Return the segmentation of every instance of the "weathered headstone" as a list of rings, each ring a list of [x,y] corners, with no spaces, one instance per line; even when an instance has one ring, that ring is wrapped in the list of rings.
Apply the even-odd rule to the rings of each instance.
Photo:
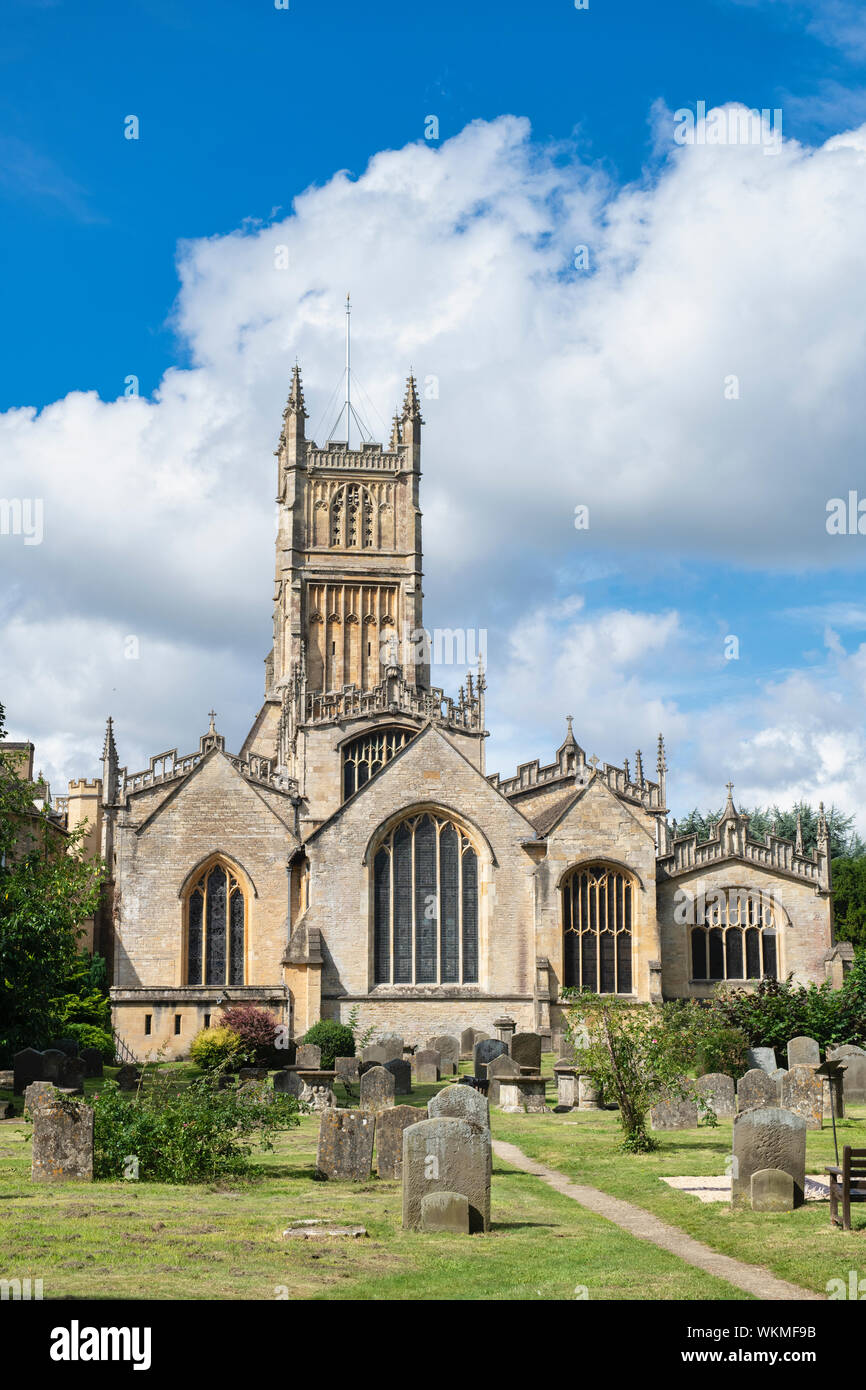
[[[843,1093],[846,1101],[855,1104],[866,1103],[866,1050],[854,1045],[846,1044],[827,1051],[827,1059],[843,1061],[846,1069],[843,1074]]]
[[[275,1073],[273,1080],[273,1088],[276,1093],[290,1095],[300,1100],[305,1084],[296,1071],[286,1069]]]
[[[750,1048],[747,1053],[748,1064],[750,1069],[760,1069],[769,1073],[777,1069],[777,1062],[774,1049],[767,1047]]]
[[[301,1070],[321,1070],[321,1046],[313,1044],[302,1044],[297,1047],[296,1056],[296,1065]]]
[[[490,1129],[490,1110],[488,1098],[470,1086],[447,1085],[428,1101],[427,1111],[430,1118],[458,1118],[478,1127]]]
[[[459,1063],[461,1052],[460,1040],[454,1036],[447,1035],[438,1035],[428,1040],[427,1047],[438,1051],[443,1063],[453,1063],[455,1071]]]
[[[102,1052],[97,1048],[85,1048],[81,1050],[80,1059],[84,1065],[85,1069],[85,1076],[89,1078],[95,1078],[102,1077],[104,1065]]]
[[[760,1212],[782,1212],[794,1210],[794,1180],[790,1173],[774,1168],[760,1170],[752,1174],[750,1195],[752,1210]]]
[[[375,1115],[357,1111],[326,1109],[321,1113],[316,1162],[318,1176],[333,1180],[366,1181],[371,1176],[373,1147],[376,1124]]]
[[[0,1101],[0,1120],[5,1120],[15,1118],[15,1106],[13,1101]]]
[[[32,1140],[31,1181],[63,1181],[73,1179],[93,1181],[94,1131],[94,1111],[91,1105],[79,1104],[70,1099],[58,1096],[55,1100],[37,1104],[32,1111],[33,1127]]]
[[[750,1205],[752,1175],[762,1169],[773,1168],[782,1170],[792,1177],[794,1185],[794,1206],[799,1206],[804,1200],[805,1178],[806,1123],[802,1116],[777,1106],[744,1110],[735,1118],[733,1126],[732,1201],[734,1207]]]
[[[403,1136],[403,1228],[416,1230],[421,1228],[421,1207],[423,1198],[432,1192],[455,1192],[467,1198],[470,1232],[488,1231],[490,1222],[490,1193],[492,1162],[490,1131],[456,1118],[433,1118],[405,1128]]]
[[[677,1130],[698,1128],[698,1107],[695,1100],[668,1095],[650,1109],[651,1129],[656,1130]]]
[[[379,1045],[384,1051],[384,1061],[397,1060],[401,1060],[403,1056],[404,1046],[404,1040],[401,1036],[394,1034],[386,1034],[378,1040]]]
[[[378,1111],[394,1105],[395,1089],[395,1078],[392,1072],[381,1066],[375,1066],[362,1075],[360,1083],[360,1108],[369,1111]]]
[[[421,1199],[420,1230],[430,1232],[445,1232],[451,1234],[470,1234],[470,1211],[468,1198],[460,1193],[444,1191],[428,1193]]]
[[[250,1066],[240,1067],[238,1074],[238,1079],[240,1083],[252,1081],[256,1082],[266,1080],[269,1073],[267,1067]]]
[[[805,1065],[816,1066],[820,1065],[820,1047],[816,1040],[807,1036],[798,1036],[789,1041],[787,1047],[787,1058],[789,1070],[798,1065]]]
[[[25,1090],[24,1112],[26,1116],[32,1117],[36,1109],[55,1103],[57,1092],[53,1083],[41,1081],[31,1082]]]
[[[745,1073],[737,1082],[737,1108],[738,1112],[757,1107],[776,1106],[779,1102],[779,1088],[776,1080],[761,1068],[753,1068]]]
[[[507,1054],[508,1048],[497,1039],[483,1039],[476,1042],[473,1051],[473,1067],[475,1075],[483,1078],[487,1076],[486,1068],[488,1063],[498,1056]]]
[[[66,1053],[58,1049],[49,1048],[42,1052],[42,1079],[58,1086],[62,1084],[61,1079],[62,1068],[68,1059]]]
[[[78,1094],[82,1093],[86,1071],[84,1062],[78,1057],[66,1056],[59,1068],[58,1087],[70,1090]]]
[[[346,1086],[353,1086],[358,1083],[360,1075],[359,1070],[359,1058],[354,1057],[336,1057],[334,1062],[336,1078]]]
[[[14,1070],[10,1069],[0,1070],[0,1090],[14,1090]]]
[[[440,1078],[439,1064],[440,1060],[440,1053],[431,1049],[425,1049],[415,1053],[412,1060],[412,1068],[417,1084],[429,1084],[438,1082]]]
[[[460,1039],[460,1056],[461,1060],[472,1059],[475,1042],[485,1035],[470,1027],[462,1031]]]
[[[578,1080],[579,1108],[590,1110],[597,1110],[602,1108],[602,1093],[591,1075],[579,1073]]]
[[[136,1089],[138,1085],[140,1077],[137,1069],[133,1064],[126,1063],[119,1068],[116,1080],[120,1091],[131,1091]]]
[[[564,1113],[578,1107],[579,1102],[578,1087],[578,1074],[574,1065],[560,1059],[554,1066],[554,1076],[557,1086],[557,1103],[554,1108],[557,1113]]]
[[[386,1070],[390,1071],[395,1079],[395,1095],[411,1095],[412,1069],[410,1062],[401,1058],[387,1061],[383,1064]]]
[[[29,1048],[16,1053],[13,1058],[14,1084],[14,1094],[23,1095],[27,1087],[31,1082],[45,1079],[43,1069],[43,1053]]]
[[[387,1049],[379,1043],[369,1045],[362,1049],[361,1056],[362,1064],[383,1065],[389,1058]]]
[[[512,1059],[522,1067],[531,1067],[535,1072],[540,1071],[541,1064],[542,1042],[540,1035],[533,1032],[524,1032],[522,1033],[515,1033],[511,1040],[510,1053]]]
[[[406,1128],[427,1119],[426,1112],[422,1109],[405,1105],[399,1105],[380,1111],[376,1118],[376,1137],[377,1171],[380,1179],[400,1179],[402,1175],[403,1133]]]
[[[504,1054],[493,1059],[487,1066],[488,1086],[487,1097],[489,1106],[498,1106],[500,1102],[500,1085],[502,1080],[520,1075],[520,1067],[510,1056]]]
[[[798,1064],[789,1069],[781,1084],[780,1104],[784,1108],[802,1116],[809,1130],[821,1129],[823,1125],[823,1078],[816,1075],[813,1067],[807,1064]]]
[[[734,1079],[723,1073],[709,1073],[697,1078],[696,1089],[712,1109],[718,1119],[732,1119],[736,1113],[736,1099]]]

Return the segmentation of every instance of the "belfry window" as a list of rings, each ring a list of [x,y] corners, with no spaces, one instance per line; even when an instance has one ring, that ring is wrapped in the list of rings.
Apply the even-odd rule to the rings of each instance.
[[[735,888],[717,891],[711,895],[703,913],[703,920],[691,929],[692,979],[704,981],[776,979],[778,975],[777,931],[772,899],[761,892]]]
[[[191,985],[243,985],[245,972],[246,898],[240,882],[227,864],[217,861],[206,868],[188,891],[186,901],[187,962],[187,983]]]
[[[343,794],[344,800],[351,796],[400,751],[414,735],[414,731],[400,728],[389,728],[372,730],[346,744],[343,749]]]
[[[632,880],[624,873],[598,864],[574,869],[563,885],[564,985],[597,993],[628,994],[632,993],[632,939],[633,893]]]
[[[478,914],[479,880],[477,852],[463,830],[453,821],[432,813],[407,818],[390,831],[376,852],[373,861],[374,983],[401,984],[476,983],[478,979]]]

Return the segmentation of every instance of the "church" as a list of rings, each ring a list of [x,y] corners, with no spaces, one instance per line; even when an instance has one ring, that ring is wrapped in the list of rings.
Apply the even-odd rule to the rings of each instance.
[[[264,700],[240,749],[229,751],[212,715],[195,751],[155,753],[146,769],[130,773],[120,762],[111,719],[107,723],[101,779],[69,784],[69,821],[87,816],[98,828],[109,875],[94,944],[110,961],[114,1026],[135,1057],[184,1056],[198,1030],[216,1021],[222,1004],[248,1002],[270,1009],[298,1038],[318,1019],[357,1020],[361,1029],[400,1033],[410,1044],[472,1026],[492,1034],[500,1015],[549,1039],[562,1031],[564,989],[582,988],[640,1001],[708,996],[720,981],[745,983],[769,976],[841,983],[842,957],[833,942],[829,841],[822,813],[816,851],[775,836],[754,840],[731,795],[709,841],[679,836],[667,817],[667,752],[660,736],[653,769],[640,754],[618,766],[585,754],[568,721],[551,761],[527,761],[508,776],[486,771],[485,674],[479,664],[454,696],[432,686],[422,613],[421,413],[415,379],[410,376],[388,443],[308,440],[301,373],[295,366],[276,453],[279,515],[273,600],[273,649],[266,658]]]

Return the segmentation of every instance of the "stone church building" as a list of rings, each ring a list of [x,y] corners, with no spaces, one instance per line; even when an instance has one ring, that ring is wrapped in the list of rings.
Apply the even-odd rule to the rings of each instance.
[[[666,753],[660,737],[652,780],[639,752],[631,768],[588,759],[570,727],[550,762],[528,761],[507,777],[485,771],[485,673],[471,672],[455,698],[431,686],[422,615],[421,416],[415,381],[411,376],[388,445],[308,441],[301,377],[296,366],[276,452],[279,512],[273,604],[273,649],[267,658],[264,700],[240,749],[229,752],[212,716],[195,752],[162,751],[139,773],[121,767],[109,719],[101,781],[69,784],[69,817],[96,816],[110,876],[95,943],[110,960],[115,1028],[136,1055],[181,1055],[226,1001],[266,1005],[299,1037],[318,1018],[349,1019],[417,1041],[472,1025],[493,1034],[494,1018],[510,1014],[520,1030],[560,1031],[565,987],[582,987],[645,1001],[707,995],[720,980],[747,981],[770,975],[819,982],[843,969],[832,935],[829,845],[823,814],[815,853],[773,835],[757,842],[730,798],[709,842],[678,836],[666,817]]]

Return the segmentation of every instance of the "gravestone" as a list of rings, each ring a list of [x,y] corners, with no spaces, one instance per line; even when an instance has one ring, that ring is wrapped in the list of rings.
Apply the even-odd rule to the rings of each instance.
[[[452,1035],[438,1035],[428,1040],[427,1047],[439,1052],[443,1064],[452,1063],[455,1072],[460,1061],[461,1049],[460,1040]]]
[[[371,1176],[374,1135],[376,1127],[376,1116],[359,1111],[325,1109],[321,1115],[317,1151],[316,1166],[318,1176],[326,1179],[366,1182]]]
[[[476,1041],[485,1035],[470,1027],[462,1031],[460,1039],[460,1060],[473,1059],[474,1046]]]
[[[539,1034],[532,1032],[524,1032],[522,1033],[515,1033],[511,1040],[510,1054],[512,1058],[519,1066],[532,1068],[536,1073],[541,1070],[542,1041]]]
[[[831,1078],[824,1076],[823,1081],[823,1119],[832,1123],[834,1117],[838,1119],[843,1118],[845,1113],[844,1097],[844,1072]]]
[[[136,1089],[140,1079],[138,1070],[134,1065],[127,1063],[119,1068],[116,1080],[120,1090],[126,1092],[132,1091]]]
[[[429,1119],[405,1128],[403,1136],[403,1228],[414,1230],[421,1229],[421,1208],[424,1197],[433,1192],[456,1192],[468,1200],[470,1232],[487,1232],[490,1222],[490,1194],[492,1159],[490,1131],[451,1117]]]
[[[440,1053],[431,1049],[425,1049],[415,1053],[411,1063],[417,1085],[437,1083],[440,1078],[439,1064],[440,1060]]]
[[[321,1047],[314,1044],[302,1044],[297,1047],[296,1056],[296,1066],[301,1070],[321,1070]]]
[[[497,1038],[506,1044],[509,1048],[516,1031],[516,1021],[507,1015],[503,1015],[493,1021],[493,1025]]]
[[[736,1113],[736,1104],[735,1085],[732,1077],[721,1073],[708,1073],[697,1079],[696,1090],[710,1106],[718,1119],[732,1119]]]
[[[487,1066],[488,1085],[487,1098],[489,1106],[498,1106],[500,1102],[500,1085],[502,1080],[520,1075],[520,1067],[510,1056],[504,1054],[493,1059]]]
[[[503,1113],[545,1113],[546,1109],[545,1099],[546,1087],[544,1078],[539,1075],[526,1074],[522,1069],[520,1075],[515,1077],[504,1077],[500,1079],[499,1094],[499,1107]]]
[[[360,1082],[360,1108],[367,1111],[379,1111],[394,1105],[395,1087],[395,1078],[392,1072],[380,1065],[374,1067],[362,1075]]]
[[[384,1062],[395,1060],[401,1060],[403,1056],[404,1046],[404,1041],[401,1036],[394,1034],[387,1034],[378,1040],[379,1045],[384,1051]]]
[[[578,1084],[578,1074],[574,1065],[561,1059],[554,1064],[554,1076],[557,1087],[557,1103],[554,1109],[556,1113],[566,1113],[577,1107],[579,1103]]]
[[[24,1110],[25,1116],[29,1115],[31,1117],[37,1108],[55,1103],[57,1093],[53,1083],[38,1081],[29,1084],[25,1092]]]
[[[14,1070],[0,1070],[0,1090],[14,1090]]]
[[[745,1110],[735,1118],[733,1126],[732,1203],[734,1207],[748,1206],[751,1200],[751,1180],[754,1173],[767,1168],[779,1169],[791,1176],[794,1186],[794,1206],[798,1207],[804,1200],[805,1177],[806,1123],[802,1116],[777,1106]]]
[[[472,1125],[490,1130],[490,1110],[488,1098],[471,1086],[449,1085],[441,1090],[428,1101],[427,1111],[429,1118],[455,1118],[463,1120]]]
[[[80,1057],[74,1057],[66,1056],[59,1069],[58,1087],[67,1089],[79,1094],[83,1093],[83,1085],[86,1072],[85,1064]]]
[[[376,1118],[376,1138],[377,1170],[379,1178],[393,1180],[402,1178],[403,1133],[406,1128],[427,1118],[426,1113],[423,1109],[400,1104],[379,1112]]]
[[[364,1064],[373,1065],[382,1065],[389,1059],[387,1050],[382,1044],[376,1043],[363,1048],[361,1054],[361,1060]]]
[[[85,1048],[81,1050],[80,1059],[84,1065],[85,1069],[85,1076],[89,1078],[97,1078],[103,1076],[104,1065],[102,1052],[97,1048]]]
[[[239,1068],[238,1079],[240,1083],[252,1081],[256,1082],[266,1080],[269,1073],[267,1067],[249,1066]]]
[[[579,1073],[578,1082],[579,1108],[590,1110],[598,1110],[602,1108],[602,1092],[595,1082],[591,1075]]]
[[[823,1125],[824,1094],[823,1078],[816,1075],[813,1067],[807,1064],[799,1064],[790,1068],[781,1083],[780,1105],[784,1108],[802,1116],[809,1130],[821,1129]]]
[[[305,1084],[296,1071],[286,1069],[275,1073],[273,1080],[273,1091],[279,1094],[291,1095],[300,1101],[301,1095],[305,1088]]]
[[[787,1069],[780,1067],[769,1073],[771,1077],[775,1082],[777,1086],[777,1094],[781,1095],[781,1086],[782,1080],[787,1074]]]
[[[760,1069],[769,1073],[775,1071],[777,1067],[777,1063],[774,1049],[766,1047],[750,1048],[747,1053],[747,1060],[750,1069]]]
[[[0,1120],[15,1119],[15,1107],[13,1101],[0,1101]]]
[[[31,1180],[52,1182],[74,1179],[93,1181],[94,1111],[92,1107],[57,1095],[53,1101],[39,1102],[32,1110],[33,1128],[32,1137]]]
[[[44,1080],[42,1053],[33,1049],[28,1048],[16,1053],[13,1058],[14,1083],[13,1087],[15,1095],[22,1095],[31,1082]]]
[[[58,1086],[65,1083],[61,1083],[61,1074],[63,1066],[68,1059],[66,1053],[58,1049],[49,1048],[42,1052],[42,1079]]]
[[[483,1039],[476,1042],[473,1051],[473,1067],[475,1076],[485,1078],[487,1074],[487,1064],[497,1056],[506,1055],[508,1051],[507,1047],[497,1039]]]
[[[779,1102],[779,1087],[775,1079],[761,1068],[752,1068],[737,1082],[737,1111],[741,1112],[756,1107],[776,1106]]]
[[[859,1104],[866,1103],[866,1050],[850,1044],[846,1044],[827,1051],[827,1060],[838,1060],[844,1063],[846,1069],[843,1074],[843,1092],[845,1100],[850,1103]]]
[[[760,1212],[784,1212],[794,1210],[794,1179],[788,1172],[773,1168],[759,1170],[752,1174],[750,1194],[752,1210]]]
[[[445,1191],[427,1193],[421,1200],[421,1209],[420,1230],[428,1232],[445,1232],[451,1234],[470,1234],[470,1213],[468,1197],[458,1193]]]
[[[672,1096],[666,1096],[650,1109],[651,1126],[652,1130],[677,1130],[698,1128],[698,1106],[694,1100]]]
[[[384,1063],[385,1069],[391,1072],[395,1079],[395,1095],[406,1095],[411,1094],[412,1070],[410,1062],[401,1058],[390,1060]]]
[[[334,1062],[336,1078],[346,1086],[352,1086],[358,1082],[360,1077],[359,1066],[359,1058],[354,1057],[335,1057]]]
[[[820,1065],[820,1050],[818,1042],[813,1038],[806,1036],[798,1036],[789,1041],[787,1047],[787,1058],[789,1070],[798,1065],[805,1065],[816,1066]]]

